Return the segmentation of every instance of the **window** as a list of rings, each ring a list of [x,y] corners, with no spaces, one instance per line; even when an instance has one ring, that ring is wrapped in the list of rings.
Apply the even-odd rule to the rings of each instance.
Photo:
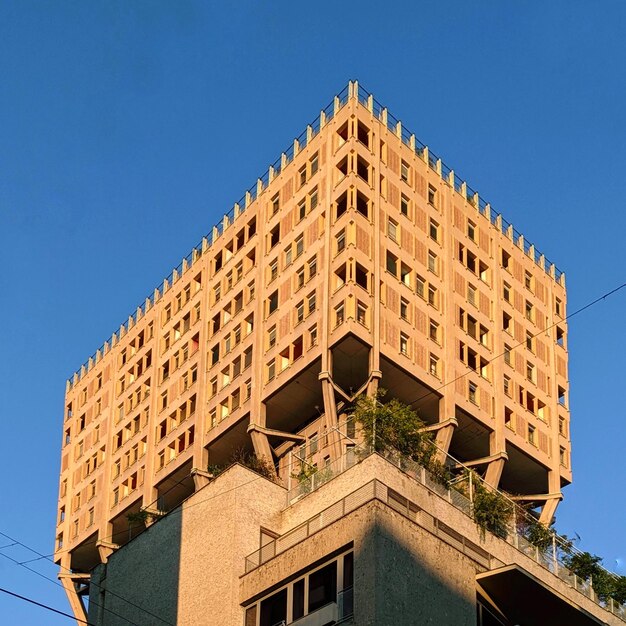
[[[280,225],[278,224],[269,232],[269,248],[271,249],[279,243],[280,237]]]
[[[431,353],[429,357],[429,370],[430,374],[436,377],[439,377],[439,361],[438,357]]]
[[[555,314],[561,317],[563,316],[563,307],[562,302],[559,298],[555,298]]]
[[[559,459],[560,463],[563,467],[567,467],[567,453],[565,447],[561,446],[559,448]]]
[[[511,315],[505,312],[503,312],[503,321],[502,326],[503,330],[509,334],[512,334],[513,324]]]
[[[401,318],[407,321],[408,321],[408,311],[409,303],[405,298],[401,298],[400,305],[400,314]]]
[[[276,289],[269,297],[267,302],[268,304],[268,315],[272,314],[277,308],[278,306],[278,292]]]
[[[469,401],[475,404],[477,404],[477,386],[474,382],[470,381],[469,380],[468,389],[468,397]]]
[[[271,214],[272,216],[276,214],[279,210],[280,209],[279,194],[277,194],[272,198],[271,203]]]
[[[300,301],[296,306],[296,315],[297,323],[303,322],[304,318],[304,301]]]
[[[306,201],[307,200],[303,199],[298,203],[298,218],[300,222],[306,215]]]
[[[509,284],[505,282],[503,284],[503,298],[506,302],[510,303],[511,301],[511,288]]]
[[[304,185],[306,183],[307,177],[307,169],[305,164],[299,171],[299,182],[300,186]]]
[[[316,345],[317,343],[317,325],[315,325],[309,329],[309,338],[310,346],[312,347]]]
[[[509,376],[504,375],[503,382],[503,388],[504,392],[507,396],[511,397],[511,380]]]
[[[528,350],[534,353],[534,338],[533,334],[529,331],[526,331],[526,346]]]
[[[302,267],[297,271],[296,278],[296,289],[299,289],[304,286],[305,282],[305,274],[304,267]]]
[[[293,257],[293,253],[292,248],[290,245],[285,251],[285,267],[287,267],[292,264]]]
[[[271,360],[267,365],[268,379],[269,382],[275,378],[275,360]]]
[[[439,225],[432,219],[430,219],[429,226],[429,232],[430,238],[434,240],[435,241],[439,241]]]
[[[311,157],[310,162],[310,168],[311,176],[315,175],[319,169],[318,154],[316,153]]]
[[[314,291],[313,293],[308,296],[308,312],[309,314],[315,311],[316,309],[316,295]]]
[[[438,259],[436,254],[429,250],[428,255],[428,269],[436,275],[438,274]]]
[[[316,275],[317,271],[317,261],[316,256],[314,256],[310,259],[308,263],[309,271],[309,279]]]
[[[316,187],[310,194],[309,197],[309,207],[311,211],[315,209],[317,207],[318,203],[318,192]]]
[[[397,242],[397,223],[389,217],[388,221],[387,230],[388,237],[392,240]]]
[[[559,386],[558,387],[558,403],[562,406],[566,406],[566,391],[563,387]]]
[[[343,323],[345,318],[345,313],[344,304],[342,303],[335,308],[335,325],[337,326]]]
[[[416,294],[422,298],[425,298],[425,289],[426,281],[421,276],[417,275],[416,278]]]
[[[526,366],[526,376],[529,381],[534,382],[535,382],[535,367],[531,362],[527,361]]]
[[[533,305],[530,301],[526,300],[525,303],[525,314],[526,318],[530,321],[533,321],[533,316],[534,312],[533,309]]]
[[[467,235],[470,240],[475,241],[476,239],[476,225],[470,220],[468,220],[467,225]]]
[[[401,162],[400,176],[402,181],[407,182],[409,181],[409,165],[403,159]]]
[[[302,255],[302,254],[304,250],[304,239],[302,234],[297,237],[295,241],[296,257],[297,258]]]
[[[432,306],[436,308],[438,308],[438,295],[437,290],[433,285],[429,284],[428,289],[428,303]]]
[[[471,304],[475,306],[476,306],[476,289],[472,284],[468,283],[467,288],[467,301]]]
[[[400,333],[400,352],[403,354],[408,356],[408,346],[409,336],[404,333]]]
[[[502,267],[507,270],[510,268],[511,256],[508,252],[502,250]]]
[[[556,342],[558,346],[564,347],[564,339],[565,335],[564,330],[560,327],[556,327]]]
[[[276,344],[276,327],[274,324],[268,331],[268,347],[271,348]]]
[[[428,203],[433,206],[435,206],[436,194],[436,188],[429,184],[428,189]]]
[[[357,305],[356,312],[357,322],[363,325],[366,325],[366,321],[367,309],[366,305],[359,301],[357,301]]]
[[[345,238],[346,236],[345,229],[342,229],[336,236],[336,238],[337,254],[341,252],[345,249],[346,242]]]
[[[528,442],[532,445],[536,445],[536,429],[533,425],[528,425]]]
[[[429,336],[431,340],[438,344],[439,342],[439,324],[435,321],[431,319],[429,325]]]
[[[524,283],[526,288],[531,291],[533,290],[533,278],[532,273],[526,270],[525,272],[524,279]]]
[[[566,427],[566,422],[564,418],[560,416],[559,415],[558,426],[559,434],[563,436],[567,436]]]
[[[506,364],[511,365],[511,348],[509,345],[505,344],[504,349],[504,360]]]
[[[400,210],[403,215],[408,216],[409,214],[409,199],[403,194],[401,195],[400,206]]]
[[[391,252],[387,251],[386,262],[386,267],[387,271],[391,273],[395,276],[397,276],[398,264],[398,259]]]

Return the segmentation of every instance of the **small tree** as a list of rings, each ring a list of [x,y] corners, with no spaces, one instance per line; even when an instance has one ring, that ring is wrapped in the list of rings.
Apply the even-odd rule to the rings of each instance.
[[[541,553],[546,554],[553,546],[554,533],[553,529],[545,525],[538,520],[535,513],[530,508],[525,508],[522,515],[518,517],[517,526],[517,530],[525,539],[538,548]]]
[[[496,490],[489,488],[478,479],[473,480],[473,518],[483,534],[488,531],[502,538],[506,538],[509,525],[513,516],[514,506],[505,496]]]
[[[431,435],[422,430],[425,425],[416,412],[395,398],[383,404],[382,399],[386,393],[382,388],[374,397],[362,395],[357,399],[354,414],[355,419],[362,429],[366,443],[370,448],[380,452],[386,449],[391,448],[403,455],[427,467],[435,452]]]

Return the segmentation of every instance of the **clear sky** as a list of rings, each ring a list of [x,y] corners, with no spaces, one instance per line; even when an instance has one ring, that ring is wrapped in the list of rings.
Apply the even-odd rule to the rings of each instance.
[[[626,6],[622,1],[434,2],[272,2],[4,0],[0,3],[0,264],[0,416],[2,427],[0,442],[0,530],[47,555],[53,551],[65,380],[93,353],[345,84],[355,77],[566,273],[571,312],[626,281],[626,74]],[[574,481],[558,511],[558,530],[583,538],[578,546],[603,556],[607,565],[626,575],[626,413],[621,395],[626,384],[626,288],[571,320],[569,338]],[[0,586],[68,611],[64,593],[56,585],[0,557]],[[0,622],[14,624],[67,624],[71,621],[0,593]],[[30,553],[0,536],[0,551],[21,562],[36,557]],[[52,564],[40,560],[28,566],[55,579]]]

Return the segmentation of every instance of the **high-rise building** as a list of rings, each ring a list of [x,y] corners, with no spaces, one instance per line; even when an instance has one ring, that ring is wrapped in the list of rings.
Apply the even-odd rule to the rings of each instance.
[[[350,83],[152,294],[67,383],[55,558],[75,615],[85,615],[80,595],[86,593],[91,571],[144,529],[146,518],[154,520],[210,488],[211,469],[251,453],[274,464],[280,484],[261,488],[294,490],[294,467],[345,468],[357,442],[348,419],[356,397],[382,389],[415,409],[432,432],[439,449],[472,468],[487,482],[540,509],[543,523],[552,520],[564,486],[571,482],[568,396],[566,298],[564,275],[355,81]],[[346,550],[336,556],[335,572],[359,571]],[[276,509],[277,527],[288,530],[290,520]],[[278,541],[271,531],[262,541]],[[301,592],[289,586],[289,599]],[[240,600],[242,606],[261,591]]]

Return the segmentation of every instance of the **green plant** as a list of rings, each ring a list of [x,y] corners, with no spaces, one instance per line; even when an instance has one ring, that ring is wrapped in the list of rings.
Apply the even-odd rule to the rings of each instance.
[[[537,518],[535,513],[526,507],[518,518],[517,523],[517,530],[527,541],[538,548],[544,554],[553,547],[554,530],[540,522]]]
[[[150,515],[147,511],[141,510],[133,513],[127,513],[126,518],[130,525],[135,523],[144,524],[146,523]]]
[[[367,445],[376,451],[381,452],[388,448],[392,448],[401,454],[423,465],[427,466],[435,451],[430,433],[423,431],[424,423],[419,417],[417,413],[395,398],[383,404],[382,399],[386,393],[382,388],[374,397],[363,395],[357,399],[354,414],[355,419],[360,425]]]
[[[473,517],[475,522],[483,534],[488,531],[502,538],[506,538],[509,525],[513,516],[514,506],[504,495],[497,491],[484,485],[478,478],[473,479],[473,497],[472,501],[473,509]]]
[[[248,453],[242,448],[238,448],[232,452],[229,464],[239,463],[251,470],[272,481],[276,482],[277,478],[276,471],[272,462],[264,457],[260,457],[253,453]]]

